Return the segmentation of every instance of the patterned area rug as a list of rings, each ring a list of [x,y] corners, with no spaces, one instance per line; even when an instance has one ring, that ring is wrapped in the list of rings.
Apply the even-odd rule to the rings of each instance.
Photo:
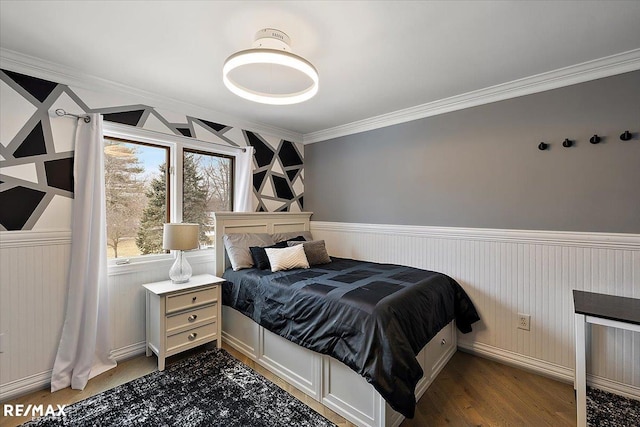
[[[94,396],[65,408],[65,417],[45,417],[23,424],[27,426],[179,426],[183,427],[202,426],[275,426],[336,427],[331,422],[222,350],[214,349],[177,362],[162,372],[158,371]]]
[[[163,372],[158,371],[94,396],[65,408],[65,417],[44,417],[22,425],[31,427],[62,426],[222,426],[239,427],[266,426],[337,427],[333,423],[231,356],[225,350],[213,350],[200,353],[171,365]],[[592,427],[640,427],[640,401],[629,399],[589,387],[587,391],[587,424]]]
[[[587,392],[587,425],[593,427],[636,427],[640,426],[640,401],[626,398],[597,389],[588,387]]]

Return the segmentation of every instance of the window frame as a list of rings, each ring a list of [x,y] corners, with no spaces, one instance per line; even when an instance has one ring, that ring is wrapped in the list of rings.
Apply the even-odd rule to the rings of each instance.
[[[232,159],[232,210],[234,206],[234,196],[236,176],[236,157],[245,147],[238,147],[226,146],[212,142],[208,142],[184,136],[173,135],[111,122],[103,122],[103,137],[121,141],[168,148],[168,187],[167,191],[168,197],[168,222],[182,222],[183,195],[182,191],[183,183],[183,150],[199,151],[203,154],[211,154]],[[138,270],[135,266],[141,266],[147,264],[175,259],[174,253],[142,255],[128,258],[113,258],[108,260],[108,268],[110,273],[117,270],[119,274]],[[193,252],[201,253],[205,256],[211,256],[212,252],[209,248]]]
[[[219,157],[231,160],[231,174],[232,178],[230,187],[231,211],[233,211],[235,207],[235,181],[236,161],[235,156],[231,156],[226,154],[213,153],[212,151],[207,151],[200,149],[196,149],[187,147],[183,147],[181,151],[183,155],[182,158],[184,158],[184,153],[188,152],[201,155],[207,155],[212,156]],[[184,192],[183,194],[182,194],[184,199]]]

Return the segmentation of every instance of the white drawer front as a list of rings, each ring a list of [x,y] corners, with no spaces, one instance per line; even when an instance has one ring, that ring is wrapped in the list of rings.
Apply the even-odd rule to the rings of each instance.
[[[323,371],[323,378],[322,403],[331,408],[346,412],[349,420],[359,425],[365,425],[369,426],[378,425],[375,420],[379,409],[379,401],[376,399],[380,396],[371,385],[361,376],[342,363],[328,356],[324,356]]]
[[[217,302],[217,286],[212,287],[196,291],[174,294],[167,296],[166,305],[166,312],[167,314],[182,310],[188,309]]]
[[[438,333],[429,343],[427,346],[427,366],[431,368],[432,372],[425,372],[425,375],[431,376],[434,371],[438,371],[443,358],[445,357],[455,342],[453,335],[455,333],[454,328],[454,322],[451,322],[442,329]]]
[[[179,333],[167,337],[167,353],[169,353],[180,348],[194,346],[207,341],[215,337],[217,328],[216,322],[208,324]]]
[[[198,309],[190,310],[167,316],[166,321],[166,329],[167,335],[171,335],[172,333],[184,328],[189,328],[216,321],[217,309],[217,302],[212,305],[206,306]]]

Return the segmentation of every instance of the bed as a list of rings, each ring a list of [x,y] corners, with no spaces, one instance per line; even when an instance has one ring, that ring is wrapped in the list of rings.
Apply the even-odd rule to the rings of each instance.
[[[477,319],[477,313],[463,290],[453,279],[441,274],[401,266],[333,258],[331,263],[313,266],[309,269],[284,271],[276,273],[252,268],[235,271],[227,268],[229,264],[222,240],[223,234],[246,233],[279,233],[308,231],[310,213],[216,213],[215,218],[216,244],[216,273],[229,281],[223,286],[223,340],[236,349],[318,401],[357,425],[366,426],[397,426],[406,416],[412,416],[415,405],[412,399],[415,385],[415,401],[419,398],[456,350],[455,317],[461,330],[470,330],[470,324]]]

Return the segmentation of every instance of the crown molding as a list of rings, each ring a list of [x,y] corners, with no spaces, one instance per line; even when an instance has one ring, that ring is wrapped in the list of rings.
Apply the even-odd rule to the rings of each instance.
[[[98,77],[84,74],[58,64],[0,47],[0,68],[22,73],[68,85],[90,90],[113,91],[139,99],[154,107],[182,113],[194,117],[210,119],[243,129],[275,136],[294,142],[308,144],[385,127],[499,101],[559,88],[628,72],[640,70],[640,49],[633,50],[547,72],[451,97],[392,112],[318,131],[304,134],[262,123],[248,121],[198,105],[163,96]]]
[[[348,135],[367,131],[477,106],[576,84],[633,71],[640,69],[640,48],[629,51],[543,73],[474,91],[369,118],[303,135],[303,144],[309,144]]]
[[[304,136],[300,133],[258,122],[249,121],[198,105],[167,97],[95,76],[82,73],[69,67],[0,47],[0,68],[52,81],[59,83],[92,91],[114,92],[134,98],[142,103],[155,108],[160,108],[195,117],[218,122],[241,129],[274,136],[294,142],[302,142]]]

